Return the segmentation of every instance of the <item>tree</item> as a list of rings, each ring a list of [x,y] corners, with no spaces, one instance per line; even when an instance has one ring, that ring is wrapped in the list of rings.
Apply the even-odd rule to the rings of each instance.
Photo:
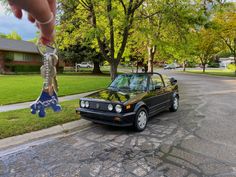
[[[198,57],[200,60],[202,65],[203,71],[204,72],[205,72],[206,64],[208,64],[209,61],[221,50],[220,47],[219,41],[217,41],[217,39],[212,29],[204,29],[204,28],[199,31],[195,33],[195,40],[194,55]]]
[[[60,50],[60,54],[65,60],[65,62],[68,62],[73,64],[74,65],[77,63],[84,61],[93,61],[94,65],[93,72],[95,74],[100,74],[102,73],[100,69],[100,63],[104,60],[102,55],[94,49],[89,46],[81,44],[77,45],[72,45],[62,50]]]
[[[215,33],[218,37],[226,46],[230,51],[234,58],[235,72],[235,76],[236,74],[236,4],[230,3],[230,7],[227,3],[227,5],[223,11],[219,11],[215,16],[213,20],[214,25]]]
[[[69,36],[73,41],[85,38],[92,40],[94,46],[99,49],[103,56],[111,65],[110,70],[111,78],[114,79],[117,73],[117,67],[121,60],[124,53],[133,23],[135,19],[135,14],[136,10],[140,7],[144,0],[135,0],[125,1],[121,0],[117,1],[107,0],[102,1],[98,0],[78,0],[78,5],[73,1],[76,7],[76,9],[71,19],[71,23],[67,26],[62,27],[66,30],[73,28],[73,34]],[[75,25],[79,28],[74,28]],[[66,22],[69,23],[69,21]]]
[[[149,72],[153,72],[153,66],[155,55],[158,51],[159,55],[162,53],[174,56],[178,56],[179,60],[181,56],[186,57],[184,49],[179,50],[181,45],[186,47],[186,37],[189,33],[191,28],[199,24],[203,21],[202,16],[202,11],[198,9],[200,8],[199,2],[194,4],[189,0],[181,1],[169,0],[171,1],[155,0],[146,0],[142,7],[138,10],[140,17],[140,21],[137,25],[138,32],[136,36],[141,42],[143,46],[146,46],[148,55],[148,68]],[[174,52],[175,54],[171,53],[169,52]]]
[[[11,39],[18,40],[22,40],[22,37],[15,31],[12,32],[6,35],[6,38]]]
[[[65,61],[70,63],[74,65],[76,63],[84,61],[92,61],[94,64],[93,72],[94,74],[98,74],[102,73],[100,69],[100,64],[104,59],[100,52],[96,50],[94,46],[92,45],[90,40],[86,40],[86,38],[81,35],[79,37],[75,34],[80,30],[78,30],[80,26],[80,17],[77,18],[76,10],[79,5],[79,1],[77,1],[71,0],[69,4],[68,1],[60,0],[58,9],[60,16],[59,24],[57,27],[58,34],[57,37],[57,42],[59,45],[60,50],[60,54],[65,60]]]
[[[0,37],[3,38],[11,39],[18,40],[22,40],[22,37],[16,32],[14,31],[8,34],[0,33]]]
[[[6,38],[6,35],[4,33],[0,33],[0,38]]]

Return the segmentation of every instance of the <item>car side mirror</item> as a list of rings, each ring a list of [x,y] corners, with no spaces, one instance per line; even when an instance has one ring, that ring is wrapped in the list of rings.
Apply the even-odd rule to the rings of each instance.
[[[173,85],[177,84],[177,80],[175,78],[171,77],[170,80],[171,84]]]
[[[156,85],[155,88],[155,90],[160,90],[161,88],[161,86],[160,85]]]

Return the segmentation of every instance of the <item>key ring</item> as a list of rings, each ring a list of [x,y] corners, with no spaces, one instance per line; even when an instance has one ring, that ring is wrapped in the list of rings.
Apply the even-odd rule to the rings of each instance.
[[[49,53],[56,54],[57,52],[57,46],[55,42],[53,42],[54,47],[51,45],[43,45],[40,41],[39,39],[37,42],[37,49],[39,53],[43,56],[47,53]],[[48,51],[48,48],[50,48],[54,51],[52,52]]]

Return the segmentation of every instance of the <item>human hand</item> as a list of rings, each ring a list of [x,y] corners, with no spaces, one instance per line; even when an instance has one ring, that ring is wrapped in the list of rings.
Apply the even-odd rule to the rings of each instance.
[[[8,0],[10,6],[15,16],[19,19],[21,19],[23,15],[22,10],[24,10],[28,12],[28,20],[33,23],[36,23],[36,25],[39,29],[41,33],[40,35],[40,39],[43,44],[48,44],[54,41],[54,36],[55,17],[56,11],[56,0]]]

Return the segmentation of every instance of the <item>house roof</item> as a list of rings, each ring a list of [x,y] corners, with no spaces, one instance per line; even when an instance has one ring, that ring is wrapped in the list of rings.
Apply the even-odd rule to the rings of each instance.
[[[20,40],[14,40],[10,39],[0,38],[0,50],[5,51],[21,52],[28,53],[32,53],[39,54],[37,47],[33,42],[24,41]],[[53,49],[49,48],[50,51],[53,51],[51,50]]]

